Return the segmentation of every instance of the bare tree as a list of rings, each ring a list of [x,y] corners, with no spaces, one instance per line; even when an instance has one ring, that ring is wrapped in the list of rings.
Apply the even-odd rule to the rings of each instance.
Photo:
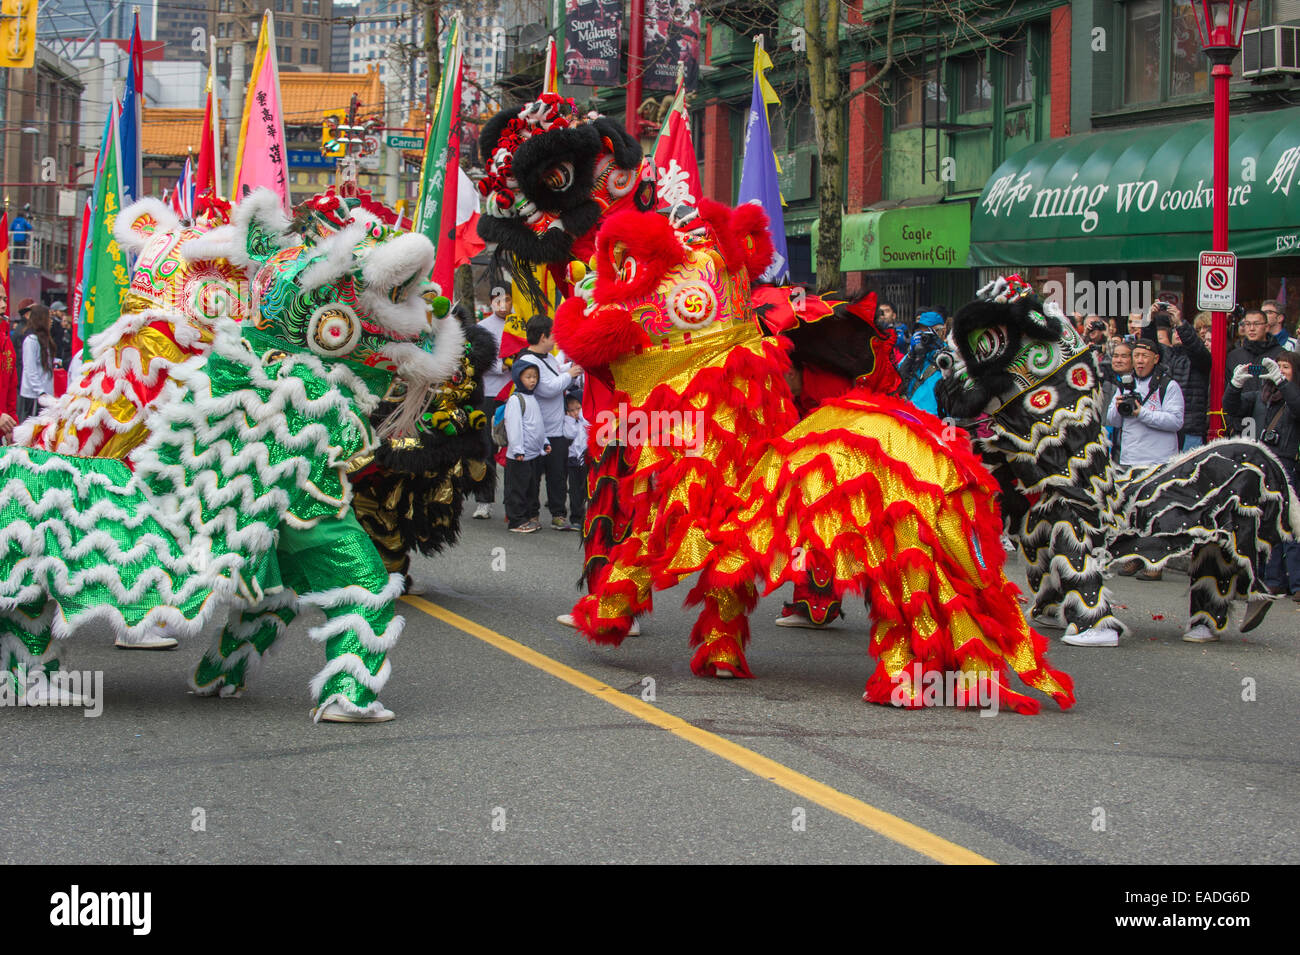
[[[977,39],[996,47],[1001,41],[985,32],[984,24],[1013,3],[994,0],[934,0],[927,2],[895,0],[871,10],[875,22],[851,26],[844,22],[845,0],[802,0],[799,20],[784,18],[778,0],[701,0],[704,14],[742,34],[763,33],[798,37],[790,49],[772,54],[777,73],[795,70],[795,83],[777,84],[794,97],[794,106],[802,105],[803,73],[806,69],[808,105],[812,112],[819,167],[818,192],[819,221],[816,288],[824,293],[842,286],[840,265],[844,200],[842,180],[846,163],[845,108],[857,98],[866,95],[890,106],[893,81],[908,62],[903,50],[917,47],[932,51]],[[845,46],[866,51],[874,68],[862,82],[851,84],[844,63]]]

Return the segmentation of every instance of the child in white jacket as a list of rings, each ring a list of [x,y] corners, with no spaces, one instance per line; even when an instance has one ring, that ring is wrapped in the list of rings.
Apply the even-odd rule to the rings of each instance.
[[[516,362],[512,375],[516,387],[506,402],[504,420],[508,440],[505,473],[504,502],[509,530],[520,533],[531,533],[540,529],[540,479],[545,456],[551,449],[545,433],[540,406],[533,392],[541,375],[535,365]]]
[[[582,413],[582,400],[573,394],[566,397],[566,416],[563,422],[564,437],[569,440],[569,450],[566,465],[566,474],[570,524],[568,529],[582,532],[587,501],[587,454],[589,425]]]

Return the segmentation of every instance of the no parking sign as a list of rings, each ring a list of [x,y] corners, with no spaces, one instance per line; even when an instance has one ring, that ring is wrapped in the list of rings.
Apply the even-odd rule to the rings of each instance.
[[[1217,312],[1229,312],[1236,306],[1236,254],[1229,252],[1202,251],[1199,257],[1199,274],[1197,304],[1199,310]]]

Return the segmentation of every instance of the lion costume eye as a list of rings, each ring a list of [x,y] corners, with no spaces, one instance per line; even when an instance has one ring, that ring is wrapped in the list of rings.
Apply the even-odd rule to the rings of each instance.
[[[347,355],[357,346],[362,330],[360,319],[348,305],[336,301],[319,307],[309,319],[306,335],[308,347],[317,354],[329,358],[339,358]]]
[[[546,187],[556,192],[563,192],[569,189],[574,181],[574,167],[572,163],[566,161],[550,168],[543,178],[543,182]]]

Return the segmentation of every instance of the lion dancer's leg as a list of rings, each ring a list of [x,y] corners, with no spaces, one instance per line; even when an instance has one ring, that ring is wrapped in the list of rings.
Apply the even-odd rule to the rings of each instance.
[[[1105,587],[1100,554],[1103,548],[1102,530],[1089,515],[1091,511],[1078,503],[1061,498],[1039,501],[1027,517],[1022,547],[1028,566],[1028,582],[1036,593],[1031,617],[1053,618],[1058,612],[1067,629],[1062,642],[1080,646],[1115,646],[1126,629],[1113,613],[1110,590]]]
[[[1008,706],[1022,713],[1038,713],[1038,701],[1011,690],[1007,680],[1008,663],[1026,684],[1054,698],[1063,709],[1074,703],[1072,682],[1067,675],[1051,668],[1045,658],[1047,641],[1028,627],[1016,599],[1016,589],[1003,572],[1004,553],[991,531],[985,544],[960,539],[961,528],[948,520],[934,529],[946,548],[927,560],[918,548],[900,546],[898,552],[909,551],[903,560],[885,560],[863,581],[872,591],[873,628],[870,650],[879,662],[863,693],[866,701],[912,707],[944,703]],[[913,519],[901,522],[894,532],[899,542],[925,540]],[[965,689],[952,700],[943,690],[950,685]]]
[[[750,636],[748,618],[758,601],[753,570],[745,565],[740,557],[732,556],[708,564],[686,600],[687,607],[700,604],[702,608],[690,635],[690,646],[697,648],[691,662],[692,672],[699,676],[736,677],[752,678],[743,653]]]
[[[1191,583],[1189,628],[1184,638],[1187,642],[1216,642],[1227,627],[1230,607],[1237,583],[1237,569],[1229,564],[1218,543],[1207,543],[1194,549],[1189,568]]]
[[[0,613],[0,677],[10,682],[10,689],[28,705],[37,705],[56,701],[68,705],[83,705],[83,698],[51,684],[51,678],[62,669],[62,642],[52,639],[51,624],[55,604],[42,597],[25,604],[20,604]]]
[[[297,614],[297,597],[290,589],[267,597],[255,607],[240,611],[225,628],[202,658],[190,680],[191,689],[198,695],[239,698],[250,680],[260,669],[263,661]]]
[[[617,444],[608,444],[588,476],[588,503],[584,531],[584,564],[583,577],[588,593],[576,603],[570,614],[561,615],[560,621],[577,628],[592,642],[618,646],[626,636],[638,633],[635,617],[652,610],[652,584],[650,571],[636,566],[637,559],[644,554],[643,540],[629,533],[630,516],[622,505],[618,492],[630,467],[626,457],[627,449]]]
[[[317,703],[313,713],[315,720],[346,722],[378,722],[394,717],[376,698],[392,670],[386,656],[402,631],[404,620],[394,614],[394,603],[404,590],[403,577],[388,572],[371,542],[349,509],[342,518],[320,523],[307,530],[282,527],[278,553],[283,581],[297,593],[300,606],[316,606],[324,612],[327,622],[308,631],[314,641],[325,644],[327,663],[310,684]]]
[[[593,643],[617,646],[628,636],[636,617],[652,610],[652,579],[649,569],[636,566],[636,557],[642,552],[640,537],[629,537],[620,543],[609,555],[588,563],[586,577],[589,593],[577,601],[571,613],[573,624]]]

